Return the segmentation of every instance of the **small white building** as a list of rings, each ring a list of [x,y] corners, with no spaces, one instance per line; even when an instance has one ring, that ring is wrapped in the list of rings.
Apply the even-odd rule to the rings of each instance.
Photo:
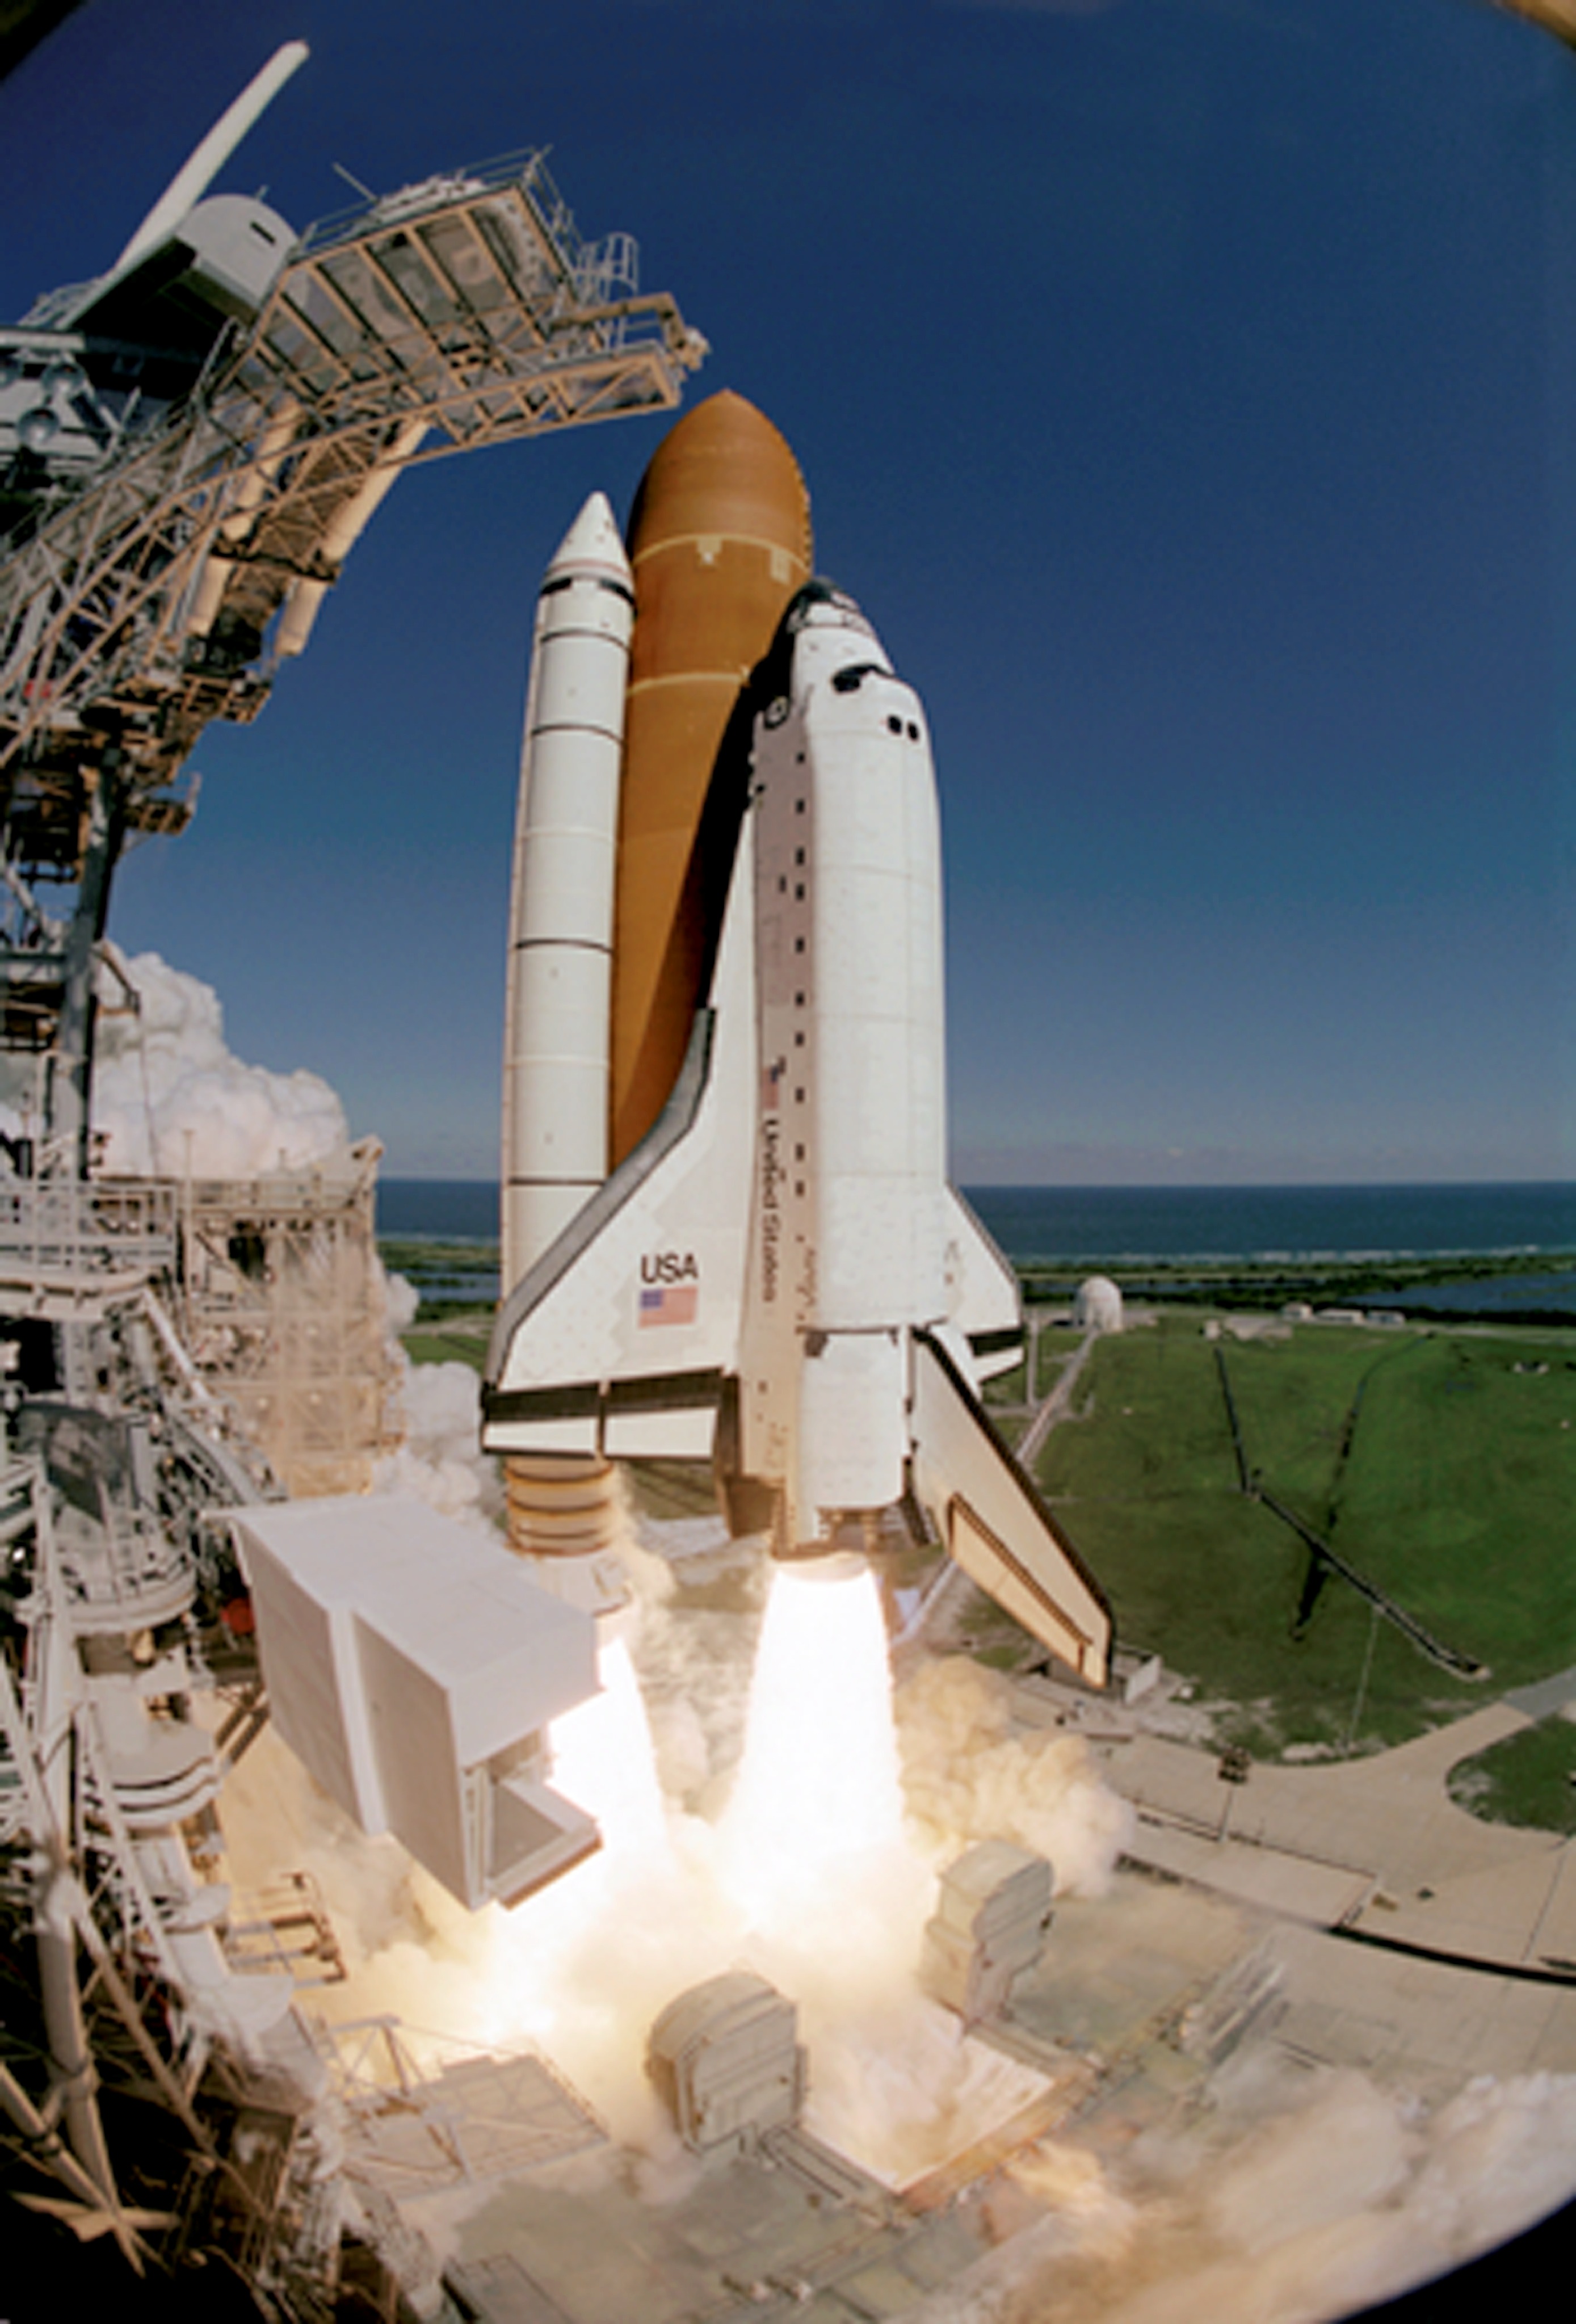
[[[1088,1278],[1080,1286],[1074,1301],[1073,1319],[1075,1326],[1093,1332],[1118,1333],[1123,1330],[1123,1304],[1120,1290],[1108,1277],[1095,1276]]]

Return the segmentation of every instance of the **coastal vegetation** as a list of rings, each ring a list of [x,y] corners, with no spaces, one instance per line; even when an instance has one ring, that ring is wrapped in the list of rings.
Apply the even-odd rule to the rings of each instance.
[[[416,1325],[485,1309],[489,1319],[499,1296],[497,1244],[460,1239],[379,1238],[379,1253],[386,1271],[403,1277],[419,1294]]]
[[[498,1249],[496,1243],[457,1239],[391,1238],[379,1238],[379,1254],[389,1275],[402,1277],[419,1296],[416,1312],[410,1326],[401,1335],[401,1345],[412,1361],[419,1364],[462,1361],[480,1373],[484,1363],[498,1294]]]
[[[475,1322],[462,1315],[456,1318],[453,1324],[410,1331],[401,1335],[401,1345],[413,1363],[425,1364],[457,1361],[465,1363],[479,1374],[484,1370],[490,1335],[490,1319]]]
[[[1099,1261],[1097,1269],[1116,1282],[1125,1296],[1218,1311],[1272,1312],[1289,1303],[1405,1305],[1438,1297],[1450,1321],[1489,1320],[1557,1324],[1571,1323],[1570,1286],[1576,1281],[1576,1253],[1540,1251],[1477,1254],[1332,1256],[1325,1259]],[[1095,1262],[1074,1270],[1062,1264],[1023,1262],[1018,1270],[1026,1298],[1034,1303],[1066,1302]],[[1565,1305],[1549,1305],[1551,1284],[1565,1286]]]

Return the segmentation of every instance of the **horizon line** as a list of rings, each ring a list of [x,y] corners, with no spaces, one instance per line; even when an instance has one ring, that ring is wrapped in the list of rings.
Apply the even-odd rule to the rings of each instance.
[[[959,1176],[953,1184],[1001,1192],[1017,1191],[1083,1193],[1147,1192],[1227,1192],[1380,1190],[1390,1188],[1508,1187],[1576,1188],[1576,1178],[1565,1176],[1488,1178],[1451,1176],[1438,1178],[1223,1179],[1220,1180],[1128,1179],[1078,1180],[1000,1179]],[[378,1185],[445,1185],[497,1188],[502,1181],[495,1176],[418,1172],[380,1173]]]

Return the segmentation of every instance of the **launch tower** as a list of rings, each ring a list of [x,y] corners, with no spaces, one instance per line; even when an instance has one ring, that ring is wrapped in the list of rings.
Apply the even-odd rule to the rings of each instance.
[[[226,1772],[267,1713],[229,1512],[280,1499],[280,1479],[321,1491],[356,1483],[354,1441],[377,1436],[379,1388],[344,1352],[368,1337],[355,1286],[371,1281],[371,1148],[347,1157],[348,1184],[109,1179],[95,1168],[90,1091],[99,993],[124,973],[103,937],[115,865],[139,837],[183,830],[195,800],[188,759],[209,721],[254,718],[282,664],[300,653],[355,541],[403,468],[471,448],[670,406],[705,348],[666,294],[641,294],[630,236],[582,237],[538,152],[404,188],[300,235],[260,199],[207,190],[243,134],[307,53],[293,42],[275,56],[200,145],[106,274],[51,293],[0,337],[0,1054],[32,1066],[21,1127],[0,1139],[0,1908],[38,1978],[15,1997],[0,2051],[0,2128],[84,2231],[106,2227],[134,2264],[222,2248],[285,2317],[330,2311],[342,2241],[311,2154],[314,2061],[279,1953],[261,1971],[213,1868],[213,1811]],[[531,1757],[540,1720],[510,1701],[451,1741],[468,1872],[487,1894],[520,1894],[595,1841],[594,1826],[566,1840]],[[357,1762],[389,1829],[431,1803],[431,1752],[416,1767]],[[374,1637],[334,1598],[318,1628],[351,1673],[411,1627],[401,1599]],[[261,2177],[234,2168],[235,2126],[253,2118],[260,2058],[274,2079]],[[126,2197],[127,2154],[144,2176],[161,2136],[171,2152],[161,2208]],[[230,1706],[211,1737],[191,1699],[217,1692]],[[454,1641],[428,1692],[447,1716]]]

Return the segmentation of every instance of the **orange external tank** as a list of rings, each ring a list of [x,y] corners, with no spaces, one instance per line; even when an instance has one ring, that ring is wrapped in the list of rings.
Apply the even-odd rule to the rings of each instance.
[[[639,488],[627,536],[637,605],[627,708],[615,895],[611,1062],[611,1162],[615,1167],[650,1130],[671,1090],[686,1050],[709,949],[708,907],[699,843],[701,819],[719,746],[743,680],[768,647],[791,596],[812,575],[809,496],[792,452],[777,429],[744,398],[725,391],[694,407],[659,444]]]

